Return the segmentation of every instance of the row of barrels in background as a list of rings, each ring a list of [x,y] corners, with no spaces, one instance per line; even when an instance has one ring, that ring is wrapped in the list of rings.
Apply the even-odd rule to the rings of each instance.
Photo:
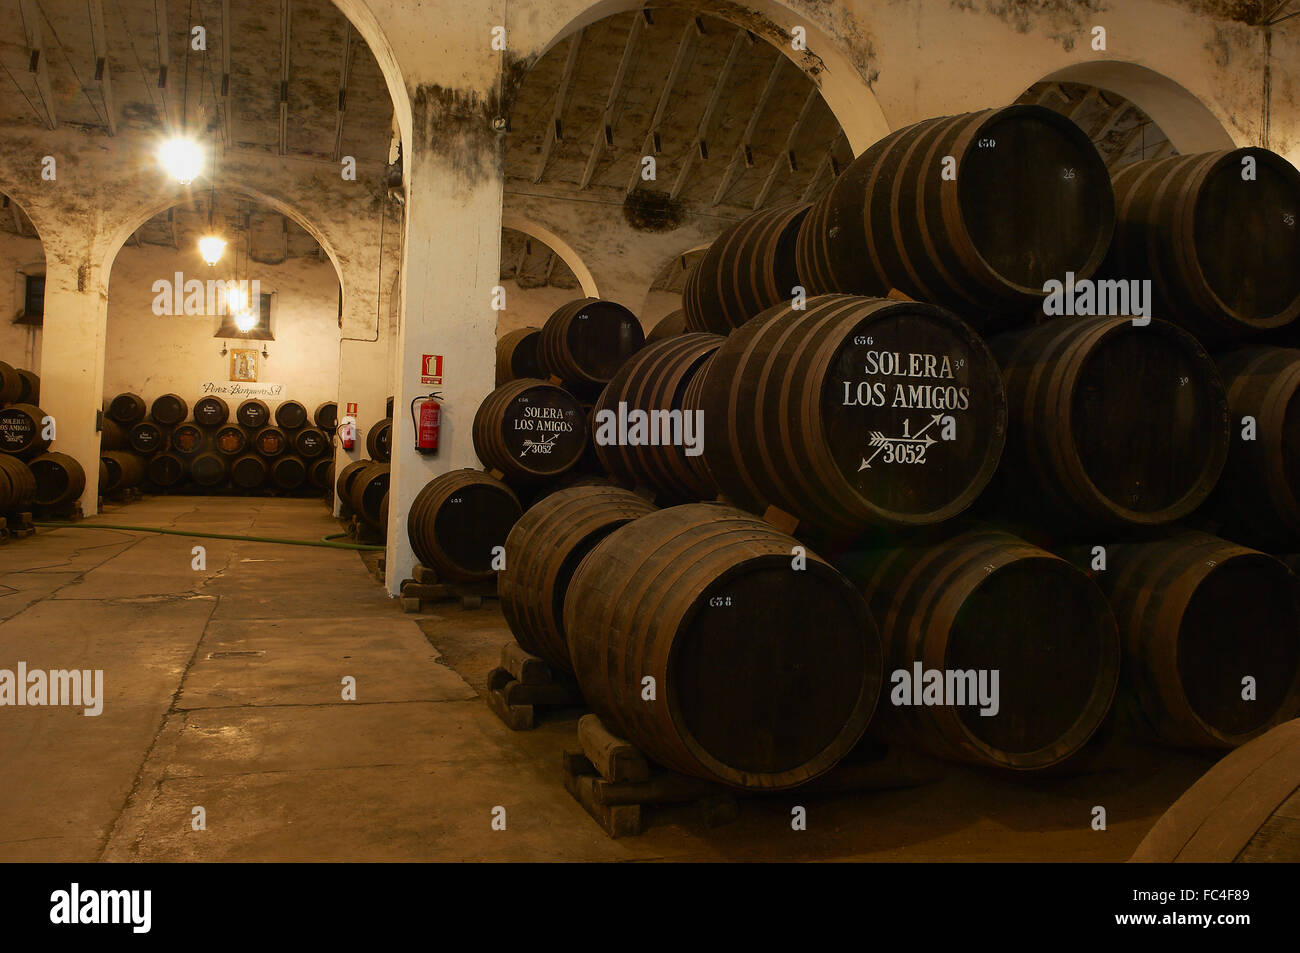
[[[23,423],[32,420],[38,423],[43,416],[37,407],[40,397],[40,379],[36,373],[0,361],[0,514],[15,514],[29,509],[37,498],[37,472],[23,462],[23,454],[17,452],[26,441]],[[27,456],[35,457],[40,455],[40,451]],[[79,465],[74,472],[81,472]]]
[[[322,402],[311,415],[302,403],[287,399],[273,411],[262,399],[245,399],[233,409],[224,398],[209,394],[190,404],[177,394],[165,394],[149,402],[134,393],[122,393],[109,400],[101,423],[101,491],[114,492],[147,483],[161,490],[211,492],[222,488],[244,493],[265,489],[285,492],[329,490],[333,483],[332,437],[337,427],[336,403]]]

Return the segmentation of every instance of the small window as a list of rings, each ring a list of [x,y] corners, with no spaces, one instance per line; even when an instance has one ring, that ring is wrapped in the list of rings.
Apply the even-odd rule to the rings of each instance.
[[[15,320],[16,324],[43,326],[44,300],[46,279],[43,275],[22,275],[25,284],[24,291],[24,302],[22,312]]]
[[[257,324],[247,332],[239,330],[233,315],[227,314],[222,317],[222,323],[213,337],[246,340],[274,340],[271,323],[273,294],[264,293],[259,296],[259,308],[257,312]]]

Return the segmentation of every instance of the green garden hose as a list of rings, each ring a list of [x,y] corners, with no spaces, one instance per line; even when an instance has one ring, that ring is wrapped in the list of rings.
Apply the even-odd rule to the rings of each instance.
[[[316,547],[356,551],[383,551],[387,547],[356,543],[342,543],[330,541],[348,535],[343,533],[323,538],[318,541],[289,539],[175,530],[152,527],[84,522],[63,522],[35,521],[34,525],[55,528],[73,528],[132,531],[191,537]]]

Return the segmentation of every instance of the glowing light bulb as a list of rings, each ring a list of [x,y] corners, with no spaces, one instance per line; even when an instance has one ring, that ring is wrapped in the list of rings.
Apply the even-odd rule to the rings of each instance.
[[[188,185],[198,176],[203,164],[203,153],[198,144],[190,139],[177,137],[165,141],[159,151],[159,159],[164,169],[182,185]]]
[[[214,235],[209,235],[200,238],[198,245],[200,253],[206,264],[213,266],[220,260],[227,244],[226,240]]]
[[[234,284],[227,287],[226,298],[227,310],[231,313],[237,316],[248,309],[248,297],[244,288],[239,284]]]
[[[255,328],[258,322],[257,316],[250,311],[246,310],[238,313],[235,317],[235,322],[236,326],[240,332],[248,332]]]

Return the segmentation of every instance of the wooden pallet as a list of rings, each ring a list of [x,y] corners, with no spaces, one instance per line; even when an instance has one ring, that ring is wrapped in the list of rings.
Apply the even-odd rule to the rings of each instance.
[[[543,659],[530,655],[513,641],[503,646],[500,665],[488,674],[486,700],[490,709],[512,730],[530,730],[536,727],[538,711],[579,707],[585,704],[575,681],[562,673],[555,673]]]
[[[69,503],[56,506],[42,506],[37,508],[42,519],[69,522],[76,522],[85,518],[80,499]]]
[[[435,572],[428,567],[417,565],[413,571],[412,577],[402,581],[400,588],[401,604],[404,612],[411,613],[423,611],[426,604],[449,601],[460,601],[462,609],[480,609],[485,598],[497,599],[496,577],[484,582],[440,582]]]
[[[137,487],[127,487],[108,491],[100,497],[100,505],[103,505],[104,500],[114,503],[128,503],[143,499],[143,492]]]
[[[565,788],[611,838],[638,835],[644,831],[646,811],[670,805],[692,805],[698,821],[708,828],[722,825],[738,819],[741,798],[771,794],[763,791],[747,792],[669,771],[654,764],[634,745],[610,732],[595,714],[587,714],[578,721],[578,740],[581,750],[564,752],[562,762]],[[944,772],[940,762],[899,747],[866,742],[828,773],[798,788],[799,794],[836,794],[911,787],[939,780]]]
[[[28,538],[36,533],[36,528],[33,522],[33,516],[31,512],[22,511],[10,513],[0,521],[3,525],[4,532],[3,536],[4,540]]]

